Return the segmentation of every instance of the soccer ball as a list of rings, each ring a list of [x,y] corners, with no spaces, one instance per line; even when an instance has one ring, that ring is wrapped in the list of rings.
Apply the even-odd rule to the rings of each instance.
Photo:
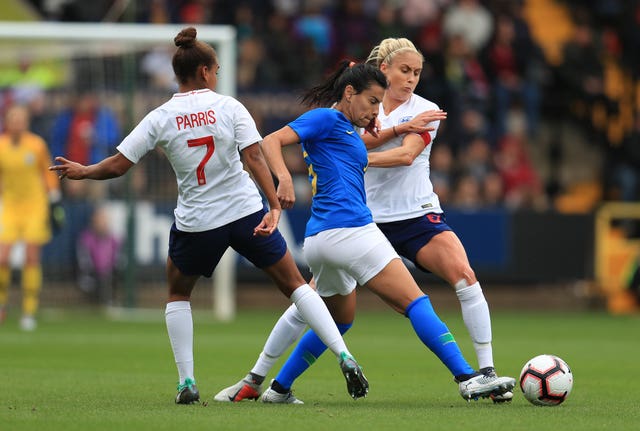
[[[569,395],[572,389],[573,383],[573,376],[571,370],[565,361],[555,355],[544,354],[535,357],[528,361],[524,366],[520,374],[519,384],[525,398],[534,405],[545,406],[555,406],[561,404]]]

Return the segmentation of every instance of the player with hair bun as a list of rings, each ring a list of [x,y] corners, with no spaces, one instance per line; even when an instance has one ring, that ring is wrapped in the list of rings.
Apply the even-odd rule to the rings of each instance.
[[[427,103],[418,104],[419,108],[429,107],[429,112],[406,112],[411,124],[399,126],[382,121],[384,128],[379,132],[374,126],[376,118],[389,115],[388,95],[399,93],[407,100],[412,96],[422,65],[422,57],[410,51],[413,61],[401,67],[405,82],[388,73],[388,67],[375,67],[369,64],[348,67],[346,63],[323,85],[310,89],[303,100],[317,105],[334,107],[313,109],[264,139],[263,148],[268,163],[279,180],[278,195],[284,208],[291,208],[295,199],[291,178],[282,158],[280,147],[300,143],[309,169],[311,183],[314,194],[304,244],[304,252],[320,295],[324,297],[342,333],[350,328],[355,316],[355,289],[356,283],[373,291],[395,310],[407,317],[419,338],[443,363],[456,379],[462,398],[471,399],[507,393],[515,386],[515,379],[475,371],[466,361],[448,328],[435,312],[427,295],[421,290],[396,252],[408,253],[398,246],[398,240],[406,241],[409,247],[427,243],[431,237],[445,230],[435,216],[427,217],[430,207],[420,205],[438,203],[429,195],[417,195],[410,199],[394,186],[386,198],[391,208],[398,209],[411,205],[420,208],[426,221],[410,220],[409,229],[423,229],[415,238],[391,237],[391,243],[376,224],[376,213],[369,210],[365,191],[371,166],[397,165],[396,159],[407,159],[393,149],[368,157],[364,143],[354,127],[366,128],[369,135],[381,144],[391,138],[406,135],[412,146],[420,145],[422,152],[432,136],[424,133],[436,130],[428,124],[444,118],[444,114]],[[294,325],[300,333],[305,329],[294,306],[288,308],[273,329],[257,362],[249,374],[239,382],[219,392],[213,399],[220,401],[238,401],[249,398],[257,399],[261,391],[261,383],[277,358],[282,355],[291,342],[284,334],[291,335]],[[299,404],[303,403],[291,393],[292,382],[305,371],[326,348],[313,331],[308,331],[302,338],[279,373],[262,396],[262,402]],[[357,85],[357,72],[375,70],[379,77],[368,86]],[[358,115],[361,106],[376,110]]]
[[[362,371],[348,350],[324,302],[302,277],[277,227],[282,212],[274,182],[259,145],[261,138],[254,121],[245,107],[235,99],[215,92],[219,67],[217,55],[213,47],[196,39],[196,29],[188,26],[173,39],[177,47],[172,63],[180,90],[168,101],[148,114],[117,147],[118,153],[88,167],[58,156],[55,160],[58,164],[49,168],[59,174],[60,178],[105,180],[123,175],[146,154],[158,147],[165,153],[175,173],[178,186],[178,196],[174,223],[171,228],[167,261],[168,297],[165,314],[168,333],[179,375],[178,392],[175,401],[178,405],[199,402],[199,392],[195,383],[193,351],[193,323],[190,300],[194,285],[201,276],[210,277],[224,252],[231,247],[269,275],[281,291],[294,303],[306,322],[317,331],[339,360],[340,367],[347,380],[349,393],[366,391],[365,382],[351,378]],[[265,209],[257,187],[243,167],[243,161],[267,199],[270,209]]]

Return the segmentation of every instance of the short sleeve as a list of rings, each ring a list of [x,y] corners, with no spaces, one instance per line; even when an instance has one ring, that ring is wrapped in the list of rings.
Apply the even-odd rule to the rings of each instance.
[[[332,113],[330,109],[322,108],[308,111],[300,116],[295,120],[288,124],[296,133],[299,137],[301,142],[311,142],[319,140],[327,136],[332,131],[336,121],[336,116]]]
[[[143,118],[143,119],[117,147],[117,150],[133,163],[137,163],[150,151],[155,148],[157,142],[154,131],[153,125],[154,123],[155,111],[153,111]]]
[[[235,140],[238,146],[239,150],[241,150],[263,139],[257,129],[255,122],[251,115],[244,105],[236,101],[234,108],[234,122]]]

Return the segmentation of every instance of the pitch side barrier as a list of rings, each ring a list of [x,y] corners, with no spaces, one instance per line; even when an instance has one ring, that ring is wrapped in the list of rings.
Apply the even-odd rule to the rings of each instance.
[[[447,209],[447,220],[462,240],[474,269],[482,280],[507,283],[556,282],[590,279],[594,278],[594,215],[567,215],[555,213],[513,212],[501,209],[458,212],[452,209]],[[135,229],[134,238],[126,238],[126,227],[127,207],[124,201],[110,201],[105,205],[109,212],[113,233],[121,239],[133,241],[138,272],[145,277],[163,277],[169,231],[173,218],[173,203],[161,204],[149,202],[137,202],[135,206]],[[72,277],[75,259],[75,243],[80,232],[87,227],[93,207],[86,203],[70,203],[66,205],[67,223],[63,231],[59,232],[43,251],[44,268],[51,278],[63,280]],[[303,270],[306,266],[302,254],[302,246],[305,224],[310,212],[306,207],[283,212],[280,228],[288,243],[294,257]],[[241,258],[235,257],[236,281],[267,281],[266,276]],[[414,271],[418,279],[423,276],[421,272]]]

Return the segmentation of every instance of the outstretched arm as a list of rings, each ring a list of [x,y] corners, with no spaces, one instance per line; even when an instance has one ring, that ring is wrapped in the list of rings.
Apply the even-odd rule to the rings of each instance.
[[[106,158],[96,164],[86,166],[76,162],[67,159],[63,157],[56,157],[54,161],[58,164],[49,167],[49,170],[58,173],[59,178],[66,178],[74,180],[90,179],[99,180],[104,180],[119,177],[125,174],[134,164],[119,152],[116,154]]]

